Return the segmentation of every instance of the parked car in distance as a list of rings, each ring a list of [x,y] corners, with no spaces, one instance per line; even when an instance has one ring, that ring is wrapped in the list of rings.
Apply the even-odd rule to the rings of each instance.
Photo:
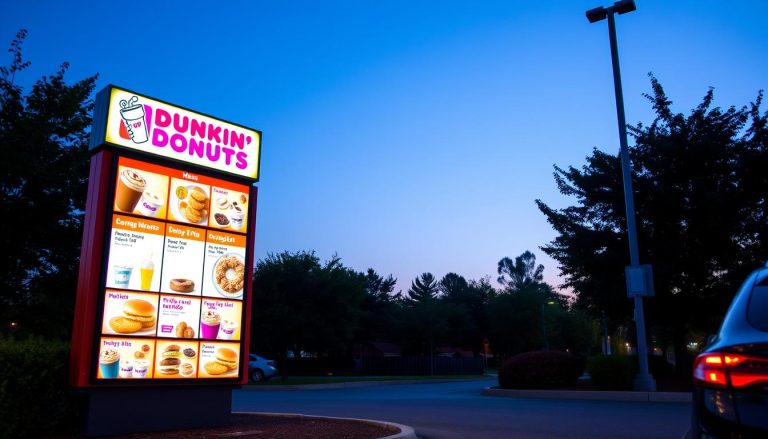
[[[766,266],[751,273],[737,292],[725,316],[718,334],[696,359],[693,371],[693,415],[690,438],[768,438],[768,263]]]
[[[252,381],[257,382],[266,381],[278,374],[275,362],[255,354],[249,354],[249,376]]]

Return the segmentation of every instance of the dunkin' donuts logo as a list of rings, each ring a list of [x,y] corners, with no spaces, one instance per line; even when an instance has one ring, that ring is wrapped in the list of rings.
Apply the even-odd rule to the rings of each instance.
[[[139,97],[134,95],[129,99],[120,100],[119,137],[135,144],[145,144],[164,149],[174,151],[173,156],[182,155],[188,158],[197,157],[213,164],[228,167],[233,166],[239,170],[245,170],[249,167],[247,151],[252,151],[255,143],[258,148],[258,139],[254,139],[248,130],[238,130],[235,126],[228,124],[224,126],[218,124],[211,118],[199,118],[189,111],[175,111],[173,107],[154,108],[148,104],[139,102]]]

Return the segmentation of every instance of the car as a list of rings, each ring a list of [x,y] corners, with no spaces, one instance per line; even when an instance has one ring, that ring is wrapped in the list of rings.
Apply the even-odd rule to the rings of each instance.
[[[692,427],[688,436],[695,439],[706,438],[768,438],[768,264],[751,273],[737,292],[724,318],[718,333],[695,360],[693,371],[693,407]]]
[[[275,361],[263,357],[255,354],[249,354],[249,376],[252,381],[257,382],[267,381],[278,374]]]

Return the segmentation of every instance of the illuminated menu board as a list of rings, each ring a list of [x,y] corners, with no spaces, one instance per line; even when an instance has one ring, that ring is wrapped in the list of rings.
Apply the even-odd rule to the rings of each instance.
[[[238,183],[124,157],[118,157],[112,202],[109,211],[106,262],[97,334],[98,350],[93,358],[96,380],[239,379],[242,359],[242,327],[245,317],[244,292],[246,267],[249,196],[249,186]]]

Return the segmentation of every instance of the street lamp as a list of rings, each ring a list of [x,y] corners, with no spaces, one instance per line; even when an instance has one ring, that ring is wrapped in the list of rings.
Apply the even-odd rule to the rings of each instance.
[[[541,308],[542,327],[542,331],[544,342],[544,346],[543,351],[549,351],[549,345],[547,337],[546,329],[545,316],[545,303],[542,303]],[[546,301],[546,305],[553,305],[557,302],[551,299]]]
[[[598,7],[587,11],[586,16],[591,24],[607,18],[608,22],[611,51],[620,143],[620,153],[624,192],[630,257],[630,267],[626,270],[628,295],[635,298],[635,317],[637,337],[637,350],[639,365],[639,372],[635,380],[635,389],[645,391],[656,391],[655,379],[649,374],[648,368],[646,338],[642,295],[651,295],[652,288],[646,284],[651,282],[650,275],[650,266],[645,270],[640,266],[631,176],[624,109],[615,26],[614,13],[623,14],[636,10],[635,0],[621,0],[608,7]],[[640,284],[639,288],[633,291],[632,287]]]

